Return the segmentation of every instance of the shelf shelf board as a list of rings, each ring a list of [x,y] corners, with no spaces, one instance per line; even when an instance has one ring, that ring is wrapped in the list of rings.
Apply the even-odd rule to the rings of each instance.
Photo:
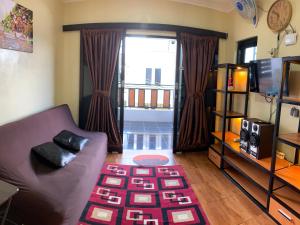
[[[233,139],[238,138],[239,138],[239,135],[237,135],[231,132],[226,132],[225,137],[225,146],[230,150],[251,163],[259,165],[260,168],[264,170],[269,171],[271,170],[271,166],[272,158],[270,157],[259,160],[256,159],[252,157],[248,154],[241,150],[239,142],[234,142]],[[276,161],[275,169],[276,171],[290,166],[292,164],[285,159],[281,159],[277,158]],[[213,132],[212,134],[219,140],[221,141],[222,137],[222,132]]]
[[[272,157],[269,157],[258,160],[257,159],[252,157],[248,154],[240,149],[239,145],[238,147],[239,151],[239,155],[243,158],[249,161],[250,162],[258,164],[259,166],[265,170],[270,171],[271,171],[271,169]],[[282,159],[276,158],[276,162],[275,169],[276,171],[281,169],[289,167],[291,164],[290,162],[284,159]],[[237,148],[233,151],[237,152]]]
[[[226,132],[225,135],[225,142],[234,142],[232,141],[236,138],[240,138],[238,137],[240,136],[232,132]],[[222,132],[218,131],[210,133],[220,141],[222,141]]]
[[[265,208],[266,208],[267,204],[267,193],[263,191],[256,186],[248,180],[241,174],[232,168],[229,168],[225,169],[225,172],[234,180],[250,195]]]
[[[299,191],[300,191],[300,166],[295,165],[287,168],[285,168],[281,170],[276,171],[275,174],[276,177],[290,185]]]
[[[295,105],[300,105],[300,98],[290,97],[282,97],[284,98],[279,100],[281,103]]]
[[[235,90],[228,90],[227,92],[232,94],[248,94],[248,92],[247,91]],[[214,92],[226,93],[226,92],[225,90],[219,89],[213,89]]]
[[[211,148],[220,155],[222,154],[222,146],[220,142],[216,143],[213,144],[209,146],[211,147]]]
[[[290,188],[286,186],[285,187],[278,189],[277,190],[273,192],[273,196],[290,208],[294,211],[299,215],[300,213],[300,193],[298,193],[294,191]]]
[[[294,64],[300,64],[300,56],[292,56],[288,57],[285,57],[283,58],[283,62],[286,62]]]
[[[254,182],[262,188],[267,192],[267,191],[269,187],[270,174],[266,172],[264,172],[258,168],[236,155],[228,152],[229,153],[224,156],[224,160],[232,166],[234,167],[246,176],[247,176]],[[283,186],[284,185],[276,180],[274,183],[274,188],[276,189]]]
[[[244,65],[233,64],[227,63],[225,64],[220,64],[215,67],[216,69],[221,68],[226,68],[227,66],[231,69],[248,69],[248,67]]]
[[[286,144],[287,144],[296,148],[300,148],[300,133],[290,133],[288,134],[280,134],[278,138],[278,140]]]
[[[226,118],[243,118],[247,117],[247,116],[240,113],[231,111],[227,111],[226,114]],[[224,115],[223,111],[214,111],[212,112],[218,116],[223,117],[224,117]]]

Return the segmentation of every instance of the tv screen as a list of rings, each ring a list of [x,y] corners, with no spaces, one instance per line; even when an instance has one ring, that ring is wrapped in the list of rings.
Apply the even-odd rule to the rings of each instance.
[[[250,64],[250,91],[265,94],[263,95],[274,96],[279,95],[281,85],[283,68],[282,67],[282,58],[274,58],[270,59],[266,59],[254,61],[253,60]],[[288,95],[288,85],[286,81],[285,84],[283,92],[284,95]]]

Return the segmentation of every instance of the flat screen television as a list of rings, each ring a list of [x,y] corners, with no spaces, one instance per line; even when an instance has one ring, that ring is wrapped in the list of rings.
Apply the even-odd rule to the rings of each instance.
[[[272,58],[270,59],[266,59],[258,60],[250,62],[250,91],[260,93],[269,96],[274,96],[279,95],[281,86],[283,66],[283,59],[281,58]],[[288,95],[288,82],[285,82],[283,93],[283,95]]]

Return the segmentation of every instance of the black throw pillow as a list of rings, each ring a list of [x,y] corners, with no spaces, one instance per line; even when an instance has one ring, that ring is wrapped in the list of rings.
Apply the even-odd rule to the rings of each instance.
[[[32,151],[36,154],[49,162],[53,165],[57,167],[63,167],[65,166],[73,160],[76,156],[76,155],[64,149],[52,142],[48,142],[34,147],[33,146]]]
[[[59,145],[72,151],[77,152],[81,151],[84,148],[88,141],[88,139],[77,135],[69,131],[65,130],[64,130],[61,132],[53,138],[53,141]]]

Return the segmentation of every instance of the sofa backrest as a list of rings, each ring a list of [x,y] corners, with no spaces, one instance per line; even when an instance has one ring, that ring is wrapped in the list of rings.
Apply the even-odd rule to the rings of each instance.
[[[25,177],[32,176],[30,179],[34,181],[35,176],[32,159],[31,148],[46,142],[52,141],[52,138],[61,131],[65,129],[73,131],[77,128],[72,117],[68,105],[62,105],[34,115],[18,121],[1,126],[0,127],[0,179],[19,185],[21,184],[15,181],[21,180]]]

